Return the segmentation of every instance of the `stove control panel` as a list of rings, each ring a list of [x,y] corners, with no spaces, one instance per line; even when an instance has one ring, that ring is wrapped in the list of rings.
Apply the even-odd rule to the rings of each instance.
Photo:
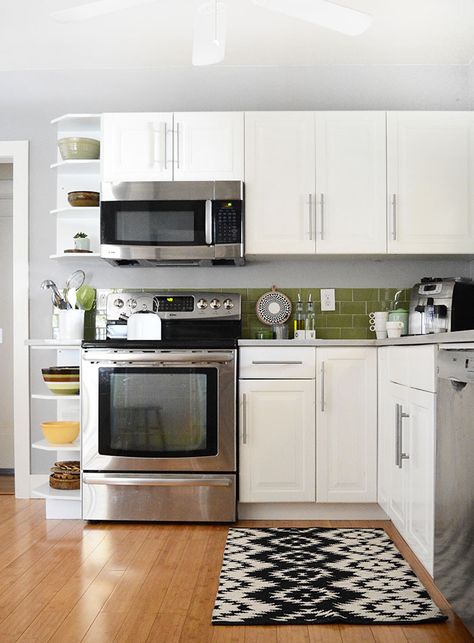
[[[177,319],[185,320],[214,319],[219,318],[237,320],[241,320],[241,297],[239,293],[191,292],[140,291],[125,291],[117,293],[111,293],[107,296],[106,313],[107,323],[126,323],[129,316],[135,312],[146,311],[156,311],[162,319],[169,320]]]

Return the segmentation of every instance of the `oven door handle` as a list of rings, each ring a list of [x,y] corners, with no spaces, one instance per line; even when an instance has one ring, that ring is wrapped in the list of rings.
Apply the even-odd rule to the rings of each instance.
[[[153,362],[158,364],[177,363],[187,363],[191,364],[200,363],[226,363],[232,361],[234,358],[233,352],[229,352],[200,354],[180,353],[168,353],[161,355],[154,353],[115,353],[111,352],[98,356],[85,352],[83,356],[84,360],[101,363],[103,362],[108,364],[116,362],[149,363]]]
[[[174,486],[189,487],[230,487],[233,483],[232,479],[228,478],[215,478],[211,479],[199,478],[153,478],[125,476],[123,477],[97,477],[93,475],[83,474],[83,480],[84,484],[97,485],[130,486],[165,486],[170,487]]]

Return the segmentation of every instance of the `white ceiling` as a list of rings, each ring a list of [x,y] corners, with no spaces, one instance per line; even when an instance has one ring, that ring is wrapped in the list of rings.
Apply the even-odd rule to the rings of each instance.
[[[474,0],[336,0],[340,4],[371,13],[375,20],[368,32],[356,37],[346,36],[263,9],[249,0],[226,0],[228,11],[227,49],[225,61],[219,66],[300,66],[336,64],[469,64],[474,56]],[[61,24],[50,19],[50,12],[90,1],[86,0],[2,0],[0,22],[0,70],[49,69],[148,68],[191,65],[193,14],[195,3],[203,0],[158,0],[154,3],[125,10],[84,22]]]

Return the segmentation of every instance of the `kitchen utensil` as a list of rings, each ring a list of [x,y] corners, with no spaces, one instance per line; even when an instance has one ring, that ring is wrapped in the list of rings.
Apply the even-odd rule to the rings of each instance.
[[[76,291],[79,287],[83,285],[85,279],[85,275],[84,270],[78,269],[69,276],[66,282],[66,297],[67,301],[74,310],[76,303]]]
[[[403,327],[403,322],[401,321],[387,321],[386,326],[387,334],[389,338],[396,338],[401,336],[401,334]]]
[[[402,308],[397,308],[397,309],[390,311],[388,317],[388,321],[401,321],[403,324],[402,335],[408,335],[408,311]]]
[[[78,307],[84,310],[88,311],[92,309],[95,303],[96,293],[95,289],[88,285],[84,283],[77,289],[76,294],[76,300]]]
[[[43,368],[42,371],[43,378],[49,390],[56,395],[75,395],[79,393],[80,385],[80,380],[79,367],[51,367],[49,368]]]
[[[378,339],[386,339],[387,337],[387,330],[375,330],[377,340]]]
[[[49,421],[41,423],[41,428],[44,436],[47,441],[53,444],[64,444],[73,442],[79,434],[80,423],[76,421]]]
[[[161,320],[158,314],[149,310],[143,310],[133,313],[129,318],[127,324],[127,339],[132,340],[161,340]]]
[[[100,193],[91,191],[73,191],[68,193],[67,197],[69,204],[73,207],[95,207],[99,206]]]
[[[290,299],[284,294],[276,290],[276,286],[273,286],[271,291],[265,293],[256,301],[256,313],[259,320],[264,324],[273,326],[283,324],[287,322],[291,314],[292,306]]]
[[[58,140],[58,145],[61,156],[63,160],[84,159],[98,159],[100,154],[100,142],[96,139],[81,137],[67,137]]]
[[[44,280],[41,284],[41,289],[51,289],[52,301],[54,306],[61,310],[66,310],[70,308],[70,306],[67,301],[63,298],[56,285],[52,280]]]
[[[288,326],[285,324],[276,324],[272,326],[273,334],[273,339],[288,339]]]

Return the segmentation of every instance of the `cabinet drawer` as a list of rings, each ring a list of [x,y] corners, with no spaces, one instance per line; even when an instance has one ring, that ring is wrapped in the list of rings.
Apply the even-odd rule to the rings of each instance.
[[[315,349],[311,347],[253,347],[239,349],[239,378],[244,379],[302,379],[315,378]]]
[[[436,361],[437,345],[426,345],[422,346],[389,347],[389,377],[392,382],[413,388],[430,392],[436,392]]]

